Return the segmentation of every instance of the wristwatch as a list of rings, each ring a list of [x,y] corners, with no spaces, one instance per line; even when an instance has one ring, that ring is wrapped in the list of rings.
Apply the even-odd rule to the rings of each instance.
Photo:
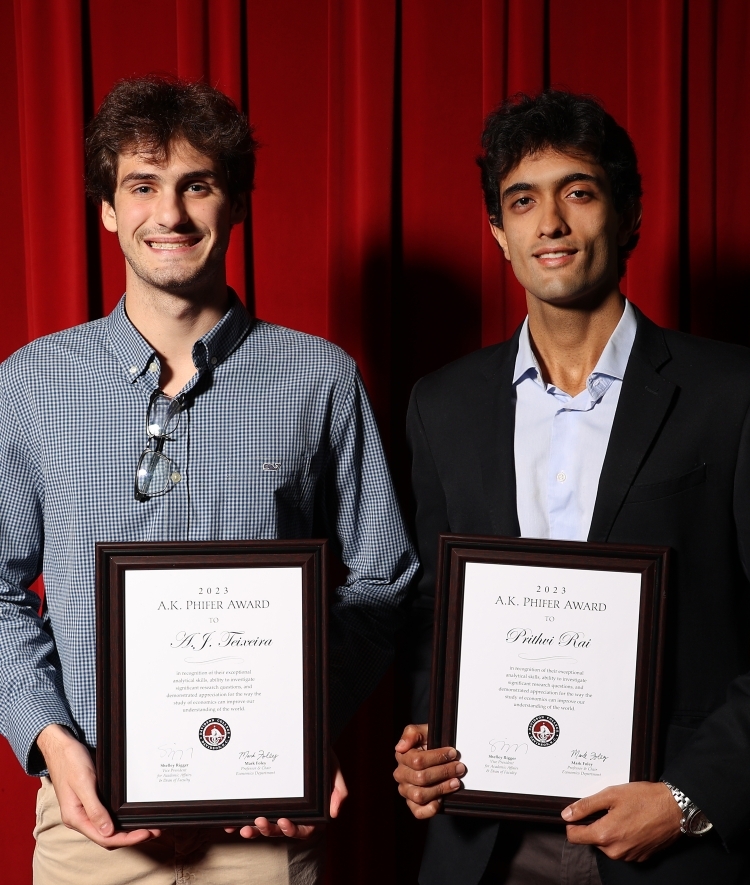
[[[704,813],[680,790],[662,778],[661,782],[667,786],[681,810],[683,814],[680,824],[681,833],[693,837],[699,837],[704,835],[713,828],[713,824],[709,821]]]

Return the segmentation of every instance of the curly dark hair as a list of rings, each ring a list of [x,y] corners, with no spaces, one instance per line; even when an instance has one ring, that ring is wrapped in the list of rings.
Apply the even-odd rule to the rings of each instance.
[[[492,224],[501,227],[500,182],[525,157],[548,149],[585,156],[602,166],[609,178],[615,210],[620,213],[634,208],[643,194],[634,146],[628,134],[603,107],[597,97],[550,89],[532,96],[521,92],[509,97],[487,117],[482,137],[482,153],[478,158],[486,207]],[[624,273],[626,260],[640,239],[636,229],[619,253],[620,275]]]
[[[114,86],[87,127],[85,147],[86,159],[86,193],[95,202],[113,202],[117,179],[118,155],[135,150],[160,160],[166,158],[175,139],[184,139],[196,150],[221,164],[226,174],[230,196],[234,197],[251,190],[257,145],[246,118],[225,94],[203,82],[191,82],[165,75],[152,74],[144,77],[123,79]]]

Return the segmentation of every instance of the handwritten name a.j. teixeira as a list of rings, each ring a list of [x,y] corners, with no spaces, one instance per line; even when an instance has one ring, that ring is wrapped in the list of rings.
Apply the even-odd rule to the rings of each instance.
[[[222,631],[217,635],[216,631],[210,631],[206,633],[179,631],[170,646],[176,649],[183,648],[198,651],[208,648],[243,647],[254,646],[259,647],[272,645],[273,639],[257,637],[246,638],[243,631]]]
[[[187,600],[184,607],[185,610],[221,610],[244,609],[264,609],[270,606],[269,600],[261,600],[233,599],[227,600],[214,599],[210,600]],[[170,600],[166,601],[159,601],[157,611],[163,610],[170,611],[180,611],[184,609],[179,600]],[[226,606],[223,604],[227,602]]]

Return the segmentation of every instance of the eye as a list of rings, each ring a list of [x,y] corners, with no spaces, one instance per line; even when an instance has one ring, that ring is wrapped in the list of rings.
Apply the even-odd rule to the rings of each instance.
[[[186,191],[189,193],[203,193],[208,191],[209,187],[205,183],[199,182],[192,182],[187,186]]]
[[[143,184],[136,187],[133,192],[137,194],[147,194],[151,193],[153,189],[150,185]]]
[[[582,189],[578,189],[571,191],[569,195],[577,199],[585,199],[591,197],[592,195],[590,191]]]
[[[522,196],[515,200],[512,204],[512,208],[525,208],[533,202],[531,197],[526,196]]]

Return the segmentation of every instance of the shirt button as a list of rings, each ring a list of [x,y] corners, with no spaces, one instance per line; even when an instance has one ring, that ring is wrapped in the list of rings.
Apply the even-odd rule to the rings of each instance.
[[[214,356],[215,357],[212,357],[210,363],[214,366],[218,364],[218,358]]]
[[[149,364],[149,371],[152,373],[156,373],[159,371],[159,367],[157,363],[153,362]]]
[[[181,481],[181,473],[175,471],[171,473],[171,480],[175,483],[177,483]]]
[[[138,371],[138,367],[132,364],[129,368],[129,372],[132,374],[136,374]]]
[[[566,474],[562,471],[561,471],[557,473],[556,478],[558,482],[562,483],[566,481]]]

